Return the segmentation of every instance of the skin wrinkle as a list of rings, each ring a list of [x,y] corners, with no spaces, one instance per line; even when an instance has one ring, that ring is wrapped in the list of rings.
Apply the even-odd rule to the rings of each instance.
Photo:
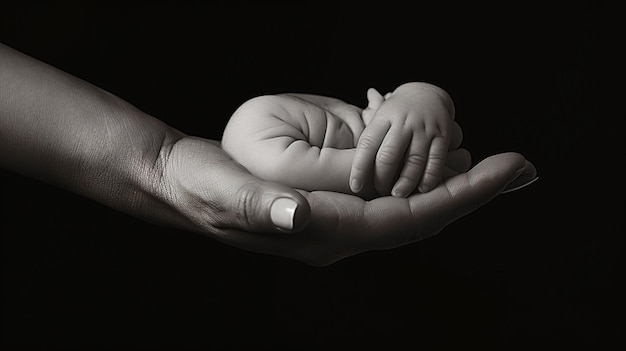
[[[148,173],[154,175],[151,182],[152,188],[151,194],[157,198],[161,197],[164,199],[173,199],[175,193],[171,186],[165,186],[170,183],[166,181],[169,161],[176,144],[183,138],[182,134],[175,137],[168,137],[169,132],[165,132],[162,140],[161,147],[156,158],[152,164]]]
[[[257,218],[257,216],[254,210],[259,208],[261,206],[256,206],[256,203],[261,203],[263,199],[259,199],[260,194],[262,194],[262,187],[256,182],[251,180],[240,185],[238,189],[235,192],[236,201],[234,202],[235,206],[234,208],[230,210],[243,215],[237,217],[236,222],[245,222],[244,228],[241,229],[248,230],[259,224],[251,222],[251,218],[253,220]],[[232,226],[232,223],[227,223],[227,226]]]
[[[303,135],[304,136],[304,140],[310,140],[310,127],[308,121],[308,119],[304,118],[304,123],[300,123],[300,129],[294,127],[295,129],[300,131]],[[283,97],[289,99],[291,99],[304,100],[296,96],[289,94],[280,94],[276,96],[279,97]],[[286,107],[285,107],[281,105],[280,107],[285,115],[289,116],[289,111],[287,111]],[[284,122],[286,122],[291,125],[288,120]]]
[[[330,139],[328,134],[329,126],[332,122],[329,110],[323,109],[324,115],[324,119],[325,124],[323,129],[324,131],[323,136],[322,134],[321,148],[325,147],[329,147],[327,145],[327,140],[329,140]]]
[[[164,200],[158,197],[164,195],[159,192],[171,192],[171,190],[164,189],[164,178],[165,164],[174,144],[183,137],[180,132],[173,129],[165,129],[161,134],[146,134],[144,129],[139,129],[139,139],[146,141],[143,148],[138,148],[137,150],[127,149],[126,154],[130,161],[138,171],[134,174],[128,176],[135,179],[131,181],[129,186],[133,184],[138,185],[139,191],[133,191],[131,196],[128,196],[129,207],[131,207],[133,212],[137,212],[143,214],[151,210],[139,206],[143,198],[150,198],[154,200]],[[123,121],[121,133],[124,138],[128,139],[132,138],[128,131],[133,129],[132,126],[136,123],[140,116],[136,115],[142,112],[118,102],[117,107],[133,118]],[[115,144],[111,142],[115,136],[110,136],[108,144]],[[150,203],[159,203],[159,201],[150,201]],[[114,128],[107,128],[109,132]],[[113,149],[117,145],[110,145]],[[110,161],[115,164],[115,159]],[[171,197],[171,194],[166,196],[166,198]],[[121,132],[117,131],[111,135]],[[105,120],[109,126],[109,121]]]
[[[383,201],[394,202],[394,206],[388,206],[389,209],[393,208],[393,213],[389,210],[383,211],[376,210],[381,208],[380,204],[376,204],[376,207],[373,207],[373,202],[369,201],[364,203],[363,211],[360,214],[359,223],[365,228],[374,227],[379,227],[384,221],[388,221],[390,215],[397,217],[408,217],[404,214],[413,213],[408,198],[382,198],[378,201]],[[406,238],[396,236],[394,241],[390,241],[390,239],[384,236],[375,234],[364,240],[364,251],[375,249],[388,249],[398,247],[407,243]],[[393,221],[389,224],[399,232],[406,232],[406,228],[402,228],[410,223],[404,222]],[[397,204],[402,203],[401,207]],[[367,232],[364,228],[363,232]]]
[[[267,99],[255,99],[239,111],[243,114],[237,121],[238,125],[244,125],[246,121],[253,120],[253,114],[244,113],[253,111],[255,105],[259,104],[262,117],[269,121],[276,120],[283,124],[274,131],[281,136],[273,136],[274,129],[268,129],[262,124],[263,119],[259,120],[258,126],[264,130],[262,135],[269,151],[273,150],[280,156],[266,159],[255,168],[258,173],[270,179],[286,182],[283,175],[277,174],[273,175],[268,167],[275,169],[288,170],[292,164],[308,160],[311,165],[315,164],[320,171],[324,171],[325,165],[336,164],[334,151],[344,148],[350,148],[344,141],[351,145],[354,138],[352,130],[343,119],[338,117],[328,110],[317,107],[313,108],[313,104],[305,99],[291,96],[274,96]],[[304,108],[295,110],[282,106],[274,111],[267,112],[263,109],[267,101],[280,100],[288,99],[301,102]],[[240,155],[241,162],[253,162],[249,155]],[[330,145],[329,141],[333,136],[337,139],[332,142],[337,148],[321,147]],[[309,140],[303,140],[305,129],[309,130]],[[256,125],[251,125],[248,132],[256,133]],[[328,127],[340,134],[328,133]],[[241,149],[232,151],[237,154],[242,152]],[[277,163],[277,167],[270,167],[271,163]],[[318,137],[325,138],[317,141]],[[311,123],[317,123],[313,127]],[[238,126],[232,126],[234,130]],[[260,143],[257,147],[263,147]]]
[[[321,103],[317,106],[325,112],[327,121],[330,119],[337,120],[340,124],[340,128],[347,126],[353,139],[353,143],[352,147],[355,147],[358,140],[358,135],[360,135],[364,126],[361,114],[362,110],[355,106],[349,105],[348,107],[344,106],[340,108],[340,111],[332,110],[330,108],[327,104]],[[316,104],[303,97],[292,94],[282,94],[298,100],[307,104]],[[301,94],[311,99],[315,100],[316,97],[308,94]],[[339,117],[339,112],[345,112],[341,114],[348,120]],[[328,126],[328,122],[324,129],[327,130]],[[359,131],[354,129],[360,126]],[[307,126],[310,128],[308,124],[308,118],[307,121]],[[309,137],[307,134],[307,141]]]
[[[164,160],[164,181],[171,186],[165,187],[159,192],[158,199],[167,205],[167,213],[172,211],[180,216],[172,216],[179,218],[184,218],[185,222],[175,221],[196,232],[203,232],[202,228],[210,228],[211,232],[220,233],[225,231],[216,225],[227,212],[213,193],[206,191],[206,189],[213,188],[212,184],[220,185],[219,177],[213,177],[206,179],[191,179],[187,177],[179,177],[180,172],[186,173],[187,166],[185,157],[176,157],[180,153],[179,149],[184,148],[191,143],[201,142],[204,140],[186,136],[171,144],[171,149]],[[221,172],[228,169],[233,161],[225,156],[213,160],[213,167]],[[205,189],[204,193],[197,193],[196,188]],[[208,152],[215,146],[211,146],[204,151]],[[208,180],[211,184],[204,184]],[[171,162],[176,159],[176,163]],[[177,190],[173,191],[175,186]]]
[[[325,201],[324,203],[326,207],[326,212],[334,213],[338,214],[331,219],[333,220],[323,224],[325,225],[323,226],[331,228],[329,232],[339,232],[341,225],[343,222],[344,211],[340,208],[338,204],[332,201]]]
[[[282,159],[287,161],[288,164],[292,162],[292,158],[302,157],[305,158],[307,157],[303,155],[299,156],[297,151],[292,151],[297,148],[304,143],[304,147],[306,150],[306,155],[312,152],[318,156],[314,156],[314,161],[320,163],[320,156],[321,150],[319,147],[310,145],[309,143],[303,140],[292,139],[291,143],[283,150],[283,155],[292,154],[296,156],[288,157],[282,157]]]
[[[311,141],[312,138],[311,133],[312,128],[309,123],[309,118],[306,118],[306,115],[297,114],[300,118],[296,119],[297,123],[298,122],[300,129],[292,124],[295,122],[293,119],[286,120],[281,118],[284,122],[293,127],[294,129],[299,131],[303,136],[303,140],[308,140],[311,145],[317,144]],[[307,103],[309,102],[297,96],[289,94],[283,94],[275,97],[278,98],[283,98],[301,101]],[[293,116],[290,111],[288,111],[286,107],[281,106],[282,111],[284,111],[284,116]],[[308,113],[308,111],[302,111],[302,114]]]
[[[302,140],[308,140],[308,143],[312,146],[316,144],[318,144],[311,140],[312,139],[311,132],[312,129],[315,130],[315,128],[311,128],[311,125],[309,121],[309,118],[306,118],[306,116],[302,116],[303,120],[304,118],[304,123],[300,123],[301,126],[300,131],[301,129],[303,136],[304,134],[304,139]],[[324,144],[324,139],[325,135],[322,135],[322,141],[321,141],[318,146],[320,146]],[[297,99],[302,100],[301,98],[291,96],[292,99]],[[324,131],[328,127],[327,123],[325,126],[324,124]],[[308,113],[308,111],[303,111],[304,114]],[[303,129],[306,129],[306,133],[304,133]]]
[[[351,142],[350,144],[342,145],[327,145],[325,141],[329,139],[332,140],[333,135],[329,132],[324,133],[325,138],[324,140],[323,147],[330,147],[338,149],[346,149],[354,147],[352,142],[355,138],[352,130],[349,126],[347,122],[341,119],[329,111],[326,111],[326,130],[328,130],[329,126],[334,123],[337,123],[337,127],[335,128],[335,132],[339,134],[346,134],[341,140],[343,141],[349,138]],[[339,139],[338,137],[334,139]]]
[[[252,135],[259,135],[258,139],[255,140],[259,141],[270,140],[277,137],[277,133],[275,132],[271,132],[275,129],[279,129],[285,125],[278,124],[277,125],[273,125],[254,131]],[[277,120],[282,120],[277,116],[273,114],[271,116]],[[301,136],[299,135],[295,136],[292,137],[297,138]],[[278,137],[281,137],[286,135],[278,135]],[[297,128],[293,128],[294,131],[297,131]],[[263,135],[266,134],[268,135]]]
[[[382,145],[377,152],[376,159],[377,162],[383,165],[393,165],[395,162],[394,157],[396,153],[394,152],[393,147],[391,147],[387,145]]]
[[[323,118],[318,118],[321,116],[316,116],[317,118],[310,117],[312,112],[308,110],[303,111],[305,123],[309,131],[308,139],[306,139],[310,145],[319,147],[323,147],[327,136],[326,130],[328,130],[329,121],[327,115],[328,111],[322,110],[324,114]],[[313,121],[323,123],[323,128],[311,128],[310,123]],[[318,129],[323,131],[321,135],[317,135],[313,136],[310,130],[317,131]],[[306,118],[308,114],[309,118]],[[308,104],[310,103],[306,102]]]

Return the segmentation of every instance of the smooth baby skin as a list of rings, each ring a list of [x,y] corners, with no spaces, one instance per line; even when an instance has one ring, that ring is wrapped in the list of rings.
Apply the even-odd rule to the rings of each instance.
[[[390,94],[383,96],[373,89],[367,92],[369,103],[365,110],[335,98],[305,94],[290,94],[268,95],[254,98],[246,102],[236,110],[226,127],[223,135],[222,146],[233,159],[245,166],[250,172],[264,179],[277,181],[292,187],[310,191],[327,190],[351,194],[349,179],[357,144],[363,132],[383,102]],[[453,124],[451,150],[449,154],[444,176],[449,177],[457,174],[469,166],[469,154],[464,150],[455,150],[460,144],[462,137],[460,126]],[[373,198],[379,195],[374,186],[374,178],[372,173],[365,181],[359,196],[365,198]]]
[[[264,179],[278,181],[289,186],[309,191],[324,190],[350,193],[348,181],[356,144],[365,126],[361,116],[362,109],[334,98],[304,94],[277,94],[257,97],[247,101],[236,110],[225,128],[222,140],[223,149],[252,173]],[[371,187],[365,193],[374,192]]]
[[[381,195],[392,195],[398,197],[405,197],[413,193],[416,188],[423,193],[430,191],[444,179],[444,171],[450,143],[451,131],[454,120],[454,105],[449,95],[439,87],[427,83],[411,82],[402,85],[386,96],[383,102],[377,91],[368,91],[369,100],[377,99],[381,102],[360,138],[352,166],[350,181],[351,190],[356,193],[361,192],[361,186],[373,176],[376,190]]]

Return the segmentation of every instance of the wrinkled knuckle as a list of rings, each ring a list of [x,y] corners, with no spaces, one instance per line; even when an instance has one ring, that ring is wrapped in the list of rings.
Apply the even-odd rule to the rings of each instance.
[[[249,227],[254,227],[255,223],[253,223],[254,219],[257,218],[256,211],[258,210],[262,192],[258,183],[250,181],[243,184],[237,189],[235,197],[234,196],[235,201],[233,210],[237,217],[242,218]]]
[[[419,168],[424,166],[426,162],[426,157],[420,154],[414,153],[409,155],[408,156],[405,161],[407,167]]]
[[[358,142],[358,148],[361,149],[370,149],[376,147],[376,141],[371,137],[366,135],[362,135]]]
[[[429,156],[429,162],[434,165],[437,166],[442,166],[444,165],[446,161],[447,155],[443,153],[431,153]]]
[[[184,207],[190,214],[187,219],[195,226],[218,236],[222,236],[226,230],[232,226],[232,212],[225,207],[223,202],[211,198],[209,199],[198,199],[195,201],[187,201],[187,203]]]
[[[424,171],[423,182],[429,183],[430,184],[437,183],[442,180],[442,171],[440,168],[436,167],[429,167]]]
[[[397,183],[402,183],[406,186],[407,185],[414,187],[418,182],[420,178],[419,174],[415,172],[409,172],[411,173],[404,174],[399,177]]]
[[[379,163],[385,165],[391,165],[395,164],[396,161],[398,156],[398,153],[396,149],[392,147],[388,146],[384,146],[377,152],[376,161]]]

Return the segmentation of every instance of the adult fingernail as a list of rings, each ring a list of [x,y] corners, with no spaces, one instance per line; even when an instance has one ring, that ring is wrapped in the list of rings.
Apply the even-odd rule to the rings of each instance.
[[[503,193],[501,194],[507,193],[521,189],[533,183],[539,179],[539,177],[535,177],[519,185],[513,185],[513,187],[506,189],[500,193]]]
[[[270,210],[270,217],[273,224],[277,227],[284,230],[293,230],[294,226],[294,219],[296,211],[298,204],[293,200],[289,198],[278,198],[273,201]]]

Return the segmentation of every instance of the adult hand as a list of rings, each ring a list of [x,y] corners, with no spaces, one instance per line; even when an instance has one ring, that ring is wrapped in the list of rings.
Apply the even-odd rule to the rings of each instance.
[[[466,173],[467,159],[461,156],[457,164],[460,173],[452,176],[430,192],[405,198],[383,197],[368,201],[352,195],[323,191],[308,192],[297,191],[278,183],[260,180],[231,159],[216,142],[194,137],[183,137],[167,151],[161,181],[162,193],[172,208],[170,222],[186,223],[185,228],[204,233],[230,245],[252,251],[292,258],[313,265],[327,265],[347,257],[370,250],[388,249],[408,244],[437,234],[449,223],[473,211],[507,189],[517,187],[536,178],[535,167],[518,153],[507,153],[488,157]]]
[[[477,208],[504,190],[517,187],[535,178],[535,168],[519,154],[503,154],[488,158],[469,171],[469,154],[460,150],[449,153],[447,166],[454,171],[447,180],[429,193],[403,198],[381,197],[368,202],[356,196],[330,192],[299,192],[282,184],[260,180],[230,158],[215,141],[187,136],[107,92],[0,44],[0,150],[0,167],[62,187],[121,211],[152,221],[200,232],[240,248],[297,259],[315,265],[325,265],[364,251],[390,248],[410,243],[438,233],[445,225]]]

